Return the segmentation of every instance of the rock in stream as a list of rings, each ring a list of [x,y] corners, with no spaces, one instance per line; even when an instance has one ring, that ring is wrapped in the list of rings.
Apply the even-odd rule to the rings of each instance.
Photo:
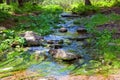
[[[80,58],[82,56],[72,53],[73,52],[68,52],[62,49],[50,49],[49,52],[54,58],[64,60],[74,60]]]
[[[32,31],[27,31],[24,33],[20,35],[24,38],[25,38],[27,44],[25,45],[30,46],[37,46],[41,45],[41,43],[43,39],[43,37],[38,35],[36,35],[38,34]]]

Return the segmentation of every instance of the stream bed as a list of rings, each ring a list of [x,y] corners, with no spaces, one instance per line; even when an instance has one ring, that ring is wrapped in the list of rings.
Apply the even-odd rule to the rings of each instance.
[[[89,34],[87,33],[79,33],[79,28],[82,29],[83,27],[84,26],[79,26],[74,24],[74,20],[76,20],[76,17],[61,17],[61,20],[65,21],[63,22],[65,23],[61,23],[57,25],[57,26],[61,27],[59,29],[57,28],[58,29],[53,29],[54,32],[52,34],[45,36],[44,37],[45,41],[47,41],[47,44],[46,42],[44,43],[43,41],[43,46],[34,47],[30,47],[29,50],[30,51],[34,51],[32,52],[37,51],[44,52],[44,54],[48,56],[47,57],[45,60],[38,64],[34,64],[29,67],[26,72],[27,72],[28,76],[30,72],[40,74],[45,77],[53,77],[58,80],[59,80],[61,76],[65,76],[71,74],[71,71],[78,66],[80,66],[89,62],[89,60],[91,60],[90,56],[88,55],[86,51],[86,50],[82,47],[86,45],[86,39],[89,38]],[[74,54],[79,55],[82,57],[77,59],[72,61],[73,60],[68,61],[70,60],[56,60],[53,56],[49,54],[49,50],[51,49],[59,49],[69,53],[73,53]],[[63,30],[61,29],[65,30],[64,29],[67,31],[63,32],[65,31],[60,31],[60,29]],[[49,48],[48,46],[49,44]],[[41,78],[40,80],[42,80]]]

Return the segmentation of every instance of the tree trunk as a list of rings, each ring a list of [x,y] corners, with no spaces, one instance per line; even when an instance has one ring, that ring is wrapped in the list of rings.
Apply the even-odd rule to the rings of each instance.
[[[10,0],[6,0],[6,4],[9,5],[10,5]]]
[[[3,0],[0,0],[0,3],[3,3]]]
[[[12,2],[16,3],[17,1],[16,0],[12,0]]]
[[[20,8],[21,7],[23,6],[23,0],[18,0],[18,4]]]
[[[90,0],[85,0],[85,5],[91,5],[91,4]]]

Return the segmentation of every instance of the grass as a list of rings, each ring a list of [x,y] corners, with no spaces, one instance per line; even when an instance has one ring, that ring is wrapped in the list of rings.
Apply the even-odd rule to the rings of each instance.
[[[41,61],[45,59],[44,58],[42,55],[39,60],[36,60],[35,58],[35,54],[31,54],[27,52],[19,51],[12,51],[14,52],[9,52],[7,56],[7,59],[5,61],[1,62],[0,63],[0,78],[4,77],[5,75],[9,75],[10,73],[11,72],[20,71],[24,70],[29,67],[29,66],[33,64],[37,64],[41,62],[43,62]],[[16,50],[18,50],[17,48]],[[4,76],[3,74],[4,72]]]
[[[114,33],[114,29],[113,31],[109,31],[105,29],[106,30],[101,31],[97,30],[97,26],[106,24],[107,23],[108,23],[120,20],[120,15],[112,13],[112,14],[107,15],[101,14],[97,14],[90,17],[82,17],[82,18],[75,21],[74,23],[78,25],[84,25],[88,31],[90,33],[94,35],[95,36],[91,38],[91,41],[94,41],[94,45],[88,48],[95,49],[91,51],[93,52],[88,51],[90,55],[94,58],[93,59],[89,64],[86,64],[81,67],[80,67],[74,71],[72,72],[76,75],[85,74],[89,75],[94,74],[102,74],[107,75],[111,74],[115,71],[120,68],[119,51],[120,51],[119,44],[118,46],[116,45],[111,46],[107,44],[112,43],[118,44],[120,43],[119,41],[120,39],[113,39],[112,37],[112,33]],[[94,67],[95,66],[97,67]]]
[[[91,17],[82,17],[82,18],[75,21],[74,22],[75,24],[84,25],[86,26],[89,32],[94,32],[95,29],[93,28],[95,28],[99,25],[101,25],[107,23],[111,21],[120,20],[120,15],[118,15],[113,13],[108,15],[100,14],[96,14]]]

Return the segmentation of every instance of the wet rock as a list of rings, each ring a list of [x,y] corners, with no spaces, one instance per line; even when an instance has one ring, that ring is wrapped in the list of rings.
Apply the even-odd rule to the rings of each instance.
[[[82,41],[88,38],[88,36],[81,36],[75,39],[78,41]]]
[[[52,40],[47,40],[47,43],[50,44],[54,44],[54,41]]]
[[[41,60],[45,60],[47,57],[48,56],[44,53],[47,51],[40,51],[38,50],[37,52],[37,50],[34,52],[35,56],[35,60],[38,61],[41,59]]]
[[[41,45],[43,39],[44,38],[40,36],[35,33],[36,32],[31,31],[27,31],[21,35],[24,39],[25,38],[27,45],[28,46],[37,46]]]
[[[62,45],[58,44],[55,44],[54,47],[56,49],[62,48]]]
[[[82,27],[81,27],[77,29],[77,31],[79,34],[83,34],[87,33],[87,32],[86,28]]]
[[[74,60],[80,58],[82,56],[72,53],[73,52],[68,52],[62,49],[50,49],[49,52],[54,58],[64,60],[69,60],[67,61],[72,60]]]
[[[62,40],[47,40],[47,43],[50,44],[63,44],[65,42]]]
[[[61,17],[80,17],[78,15],[69,13],[63,13],[62,12]]]
[[[82,36],[81,36],[74,38],[68,38],[71,40],[82,41],[90,37],[86,35]]]
[[[52,44],[50,47],[55,49],[59,49],[63,47],[61,44]]]
[[[63,33],[69,31],[65,28],[63,27],[59,29],[60,30],[58,31]]]
[[[58,44],[63,44],[64,42],[64,40],[60,40],[59,39]]]

